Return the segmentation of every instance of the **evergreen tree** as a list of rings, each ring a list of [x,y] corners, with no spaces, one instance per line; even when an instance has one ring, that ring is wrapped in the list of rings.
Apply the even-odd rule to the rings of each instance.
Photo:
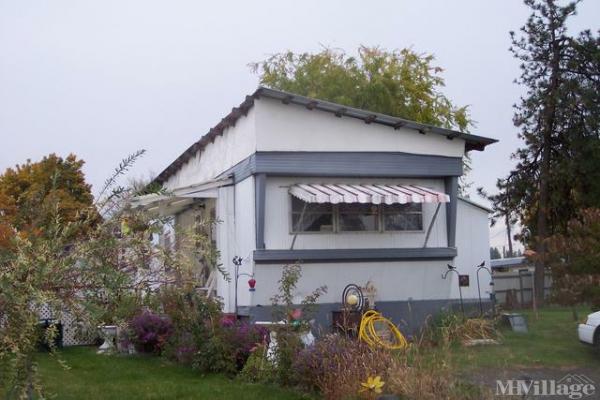
[[[518,162],[507,178],[498,182],[500,193],[494,203],[497,211],[514,213],[521,222],[523,229],[520,238],[531,248],[536,248],[535,288],[537,304],[543,303],[546,239],[551,235],[566,230],[567,224],[581,207],[600,206],[600,196],[591,197],[589,193],[600,193],[599,165],[600,161],[599,121],[600,85],[598,38],[588,31],[582,33],[577,37],[569,36],[566,26],[567,19],[575,14],[577,2],[572,2],[560,7],[554,0],[524,0],[533,12],[521,30],[521,36],[511,32],[512,42],[511,52],[521,61],[521,75],[517,82],[527,88],[526,94],[515,107],[514,123],[524,144],[513,156]]]

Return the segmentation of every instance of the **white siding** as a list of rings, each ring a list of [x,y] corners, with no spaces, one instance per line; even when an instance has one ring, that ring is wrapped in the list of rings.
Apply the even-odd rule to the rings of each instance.
[[[461,274],[468,274],[470,277],[470,287],[462,287],[463,298],[469,298],[474,299],[478,298],[476,268],[484,260],[486,267],[490,268],[490,255],[489,216],[487,211],[459,199],[457,211],[457,221],[456,242],[458,254],[453,263]],[[479,274],[481,287],[481,293],[482,299],[489,299],[489,292],[491,288],[489,284],[491,280],[489,273],[482,269]],[[456,274],[452,274],[452,298],[459,298],[457,278]]]
[[[168,189],[200,183],[212,179],[257,151],[322,151],[397,152],[462,157],[464,152],[464,139],[449,140],[442,136],[430,133],[423,135],[413,130],[403,129],[399,130],[346,117],[338,118],[330,114],[263,98],[256,101],[248,116],[240,118],[234,126],[227,129],[201,152],[187,162],[164,184]],[[350,283],[364,284],[370,280],[378,288],[378,301],[437,299],[458,297],[455,280],[442,280],[441,275],[446,269],[446,261],[408,261],[404,262],[307,264],[303,266],[303,275],[299,288],[299,295],[305,295],[322,284],[329,286],[329,292],[321,301],[337,302],[344,286]],[[245,276],[239,280],[238,306],[269,304],[281,274],[281,265],[253,265],[252,254],[255,248],[255,200],[254,177],[250,177],[232,187],[220,188],[217,203],[217,216],[220,222],[217,233],[221,262],[231,275],[231,282],[220,279],[217,289],[219,295],[223,297],[226,311],[231,312],[234,307],[234,279],[232,258],[237,255],[245,259],[240,272],[255,273],[257,292],[249,293]],[[437,204],[426,204],[423,209],[424,215],[423,232],[319,234],[302,234],[297,237],[295,249],[319,249],[421,247]],[[369,179],[354,179],[282,178],[268,177],[266,192],[265,241],[267,249],[289,249],[291,242],[289,185],[299,182],[323,182],[374,183]],[[485,258],[489,265],[489,238],[486,214],[475,207],[459,203],[457,235],[458,254],[455,264],[464,272]],[[428,247],[443,247],[447,246],[446,227],[446,207],[442,204],[428,242]],[[444,192],[444,183],[441,179],[377,179],[381,183],[419,184]],[[465,297],[476,297],[475,276],[473,271],[471,278],[472,284]]]
[[[332,178],[285,178],[267,177],[265,213],[265,243],[267,249],[289,249],[292,241],[290,212],[291,204],[289,192],[289,186],[295,183],[380,183],[417,184],[444,192],[444,181],[440,179],[354,179]],[[437,204],[430,203],[423,205],[423,231],[417,232],[410,232],[366,233],[362,232],[329,234],[319,233],[298,234],[295,244],[294,249],[317,249],[372,248],[423,247],[427,229],[433,217]],[[428,243],[428,247],[447,247],[446,218],[446,206],[442,204],[433,226]]]
[[[234,202],[235,194],[235,188],[231,186],[226,187],[222,187],[218,189],[218,198],[216,202],[217,236],[217,247],[220,252],[220,258],[219,262],[224,270],[228,272],[230,277],[233,276],[234,272],[230,261],[235,254],[235,245],[236,241],[235,236],[235,206]],[[217,295],[223,299],[224,312],[232,312],[234,298],[233,287],[225,278],[226,277],[219,273],[217,283]]]
[[[316,110],[311,111],[303,107],[295,105],[287,105],[272,99],[263,98],[255,103],[257,136],[257,151],[363,151],[400,152],[458,157],[463,157],[465,143],[463,139],[448,140],[445,136],[430,133],[424,135],[412,129],[403,129],[396,130],[391,127],[373,123],[368,125],[361,120],[348,117],[337,118],[333,114]]]
[[[243,258],[243,263],[240,269],[240,273],[253,273],[253,252],[255,248],[256,239],[255,228],[255,200],[254,177],[251,177],[235,185],[235,198],[234,202],[235,206],[234,241],[234,253],[229,255],[228,259],[222,261],[231,268],[231,283],[233,286],[235,277],[233,273],[233,266],[231,261],[234,256],[238,256]],[[244,276],[239,278],[238,299],[238,305],[248,305],[250,301],[250,296],[247,283],[248,277]],[[233,311],[233,298],[231,304],[231,311]]]
[[[328,289],[327,293],[318,300],[324,303],[339,302],[344,288],[348,284],[353,283],[363,286],[370,280],[377,289],[376,301],[395,301],[412,299],[417,300],[446,299],[450,298],[451,282],[441,279],[441,275],[446,269],[446,263],[442,261],[404,261],[406,262],[358,263],[338,263],[306,264],[302,265],[302,275],[297,288],[298,301],[321,285],[326,285]],[[256,265],[255,269],[257,288],[252,300],[252,305],[271,305],[270,298],[276,293],[282,270],[282,265]]]
[[[170,189],[181,187],[204,182],[213,178],[230,168],[251,155],[256,152],[255,115],[255,109],[251,109],[246,117],[241,117],[237,122],[235,126],[227,128],[221,136],[216,137],[214,142],[209,144],[199,153],[198,153],[180,168],[179,171],[168,179],[164,186]]]

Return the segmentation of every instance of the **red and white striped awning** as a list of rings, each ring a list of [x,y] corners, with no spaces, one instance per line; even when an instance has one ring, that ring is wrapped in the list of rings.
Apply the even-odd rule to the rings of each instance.
[[[422,186],[410,185],[357,184],[296,184],[291,186],[289,192],[294,196],[306,202],[313,203],[330,203],[334,204],[343,203],[399,204],[414,203],[445,203],[450,201],[449,195]]]

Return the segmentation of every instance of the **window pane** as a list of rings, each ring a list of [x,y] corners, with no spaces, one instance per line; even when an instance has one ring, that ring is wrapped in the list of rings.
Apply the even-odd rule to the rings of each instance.
[[[333,232],[333,206],[329,203],[320,204],[316,203],[308,203],[296,198],[292,195],[292,232]]]
[[[302,222],[300,222],[301,213],[292,213],[292,232],[333,232],[333,217],[331,213],[327,214],[311,213],[305,213],[302,217]]]
[[[418,213],[408,214],[397,213],[399,214],[386,214],[384,217],[385,230],[392,231],[418,231],[423,229],[422,222],[422,214]]]
[[[404,217],[406,217],[406,229],[410,231],[418,231],[423,229],[422,222],[422,214],[408,214]]]
[[[357,203],[355,204],[343,204],[339,206],[339,223],[341,231],[376,231],[379,229],[378,218],[378,206],[370,204],[361,204]]]
[[[422,203],[410,203],[406,204],[383,205],[384,217],[384,228],[388,231],[418,231],[423,229],[422,212]]]
[[[301,213],[306,205],[305,212],[332,213],[332,205],[329,203],[307,203],[293,196],[292,197],[292,212]]]
[[[374,204],[349,203],[344,203],[339,205],[340,213],[345,213],[343,214],[352,213],[373,214],[377,214],[378,210],[378,206]]]
[[[414,212],[422,212],[422,203],[406,203],[408,204],[403,204],[383,205],[384,213],[391,213]]]

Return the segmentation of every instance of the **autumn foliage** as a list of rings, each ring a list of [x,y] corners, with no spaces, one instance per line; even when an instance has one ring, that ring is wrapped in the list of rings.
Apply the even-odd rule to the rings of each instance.
[[[90,185],[86,183],[82,169],[84,162],[72,154],[64,158],[51,153],[38,162],[29,161],[13,168],[8,168],[0,177],[0,249],[10,248],[12,239],[17,234],[24,238],[31,238],[42,237],[48,234],[47,229],[53,220],[59,219],[63,222],[72,222],[86,220],[85,213],[94,212],[92,207],[93,199]]]
[[[585,302],[591,304],[594,309],[600,309],[600,208],[589,208],[581,211],[577,217],[569,221],[566,233],[554,235],[548,239],[548,261],[553,275],[553,294],[556,301],[562,304],[571,305]]]

